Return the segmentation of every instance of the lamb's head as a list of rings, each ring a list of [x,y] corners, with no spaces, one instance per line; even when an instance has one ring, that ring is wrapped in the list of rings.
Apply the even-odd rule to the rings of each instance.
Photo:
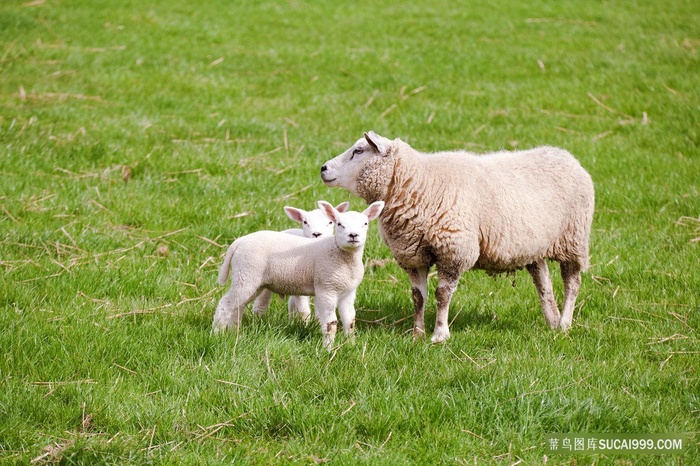
[[[342,213],[337,210],[330,204],[324,201],[319,201],[319,206],[324,213],[334,224],[336,228],[335,235],[335,239],[337,244],[341,249],[348,250],[363,248],[366,240],[369,222],[377,218],[384,207],[384,201],[379,201],[372,203],[363,213],[351,211]]]
[[[323,164],[321,168],[321,177],[325,185],[332,187],[341,187],[362,198],[369,202],[384,198],[388,186],[391,180],[396,159],[396,147],[400,140],[389,140],[371,131],[368,133],[364,133],[364,137],[359,139],[356,143],[343,153]]]
[[[333,222],[319,209],[315,209],[311,211],[306,211],[295,207],[285,206],[284,209],[289,218],[296,222],[301,224],[304,237],[316,239],[331,236],[333,235]],[[343,202],[334,208],[339,212],[346,212],[349,207],[349,202]]]

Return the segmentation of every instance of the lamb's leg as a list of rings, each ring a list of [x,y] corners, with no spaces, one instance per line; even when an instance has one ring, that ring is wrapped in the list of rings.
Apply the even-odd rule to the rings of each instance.
[[[345,337],[349,339],[351,343],[354,343],[355,318],[356,314],[354,303],[356,295],[356,291],[354,289],[352,292],[340,297],[338,305],[338,311],[340,319],[342,323]]]
[[[233,326],[234,322],[234,312],[235,308],[233,291],[231,288],[220,300],[218,304],[213,319],[212,330],[215,334],[226,330]]]
[[[332,348],[337,330],[337,320],[335,310],[337,303],[337,297],[335,296],[323,294],[317,294],[315,301],[315,312],[320,324],[323,337],[323,345],[329,352]]]
[[[255,300],[252,311],[259,316],[263,316],[266,311],[269,307],[271,299],[272,299],[273,293],[268,290],[263,290],[258,296]]]
[[[564,300],[561,317],[559,323],[560,330],[567,331],[571,326],[573,318],[574,307],[580,287],[581,278],[580,275],[580,266],[574,262],[561,262],[560,266],[564,287]]]
[[[217,333],[232,328],[238,328],[241,323],[243,313],[248,303],[254,300],[260,290],[249,287],[239,287],[232,283],[231,289],[220,299],[213,319],[212,332]]]
[[[459,274],[449,272],[442,268],[438,264],[438,286],[435,293],[436,294],[437,306],[436,323],[433,335],[431,339],[431,343],[440,343],[445,341],[450,338],[448,322],[449,314],[449,307],[453,293],[456,289],[459,279]]]
[[[424,314],[427,297],[427,284],[428,268],[422,269],[406,269],[412,286],[412,295],[414,306],[414,324],[413,333],[414,339],[421,339],[425,337]]]
[[[560,316],[556,301],[553,292],[551,279],[545,259],[541,259],[527,266],[528,271],[532,277],[539,296],[540,301],[543,314],[549,326],[554,329],[559,325]]]
[[[288,303],[288,307],[289,315],[290,319],[297,315],[304,323],[309,321],[311,312],[310,307],[310,298],[307,296],[290,296]]]

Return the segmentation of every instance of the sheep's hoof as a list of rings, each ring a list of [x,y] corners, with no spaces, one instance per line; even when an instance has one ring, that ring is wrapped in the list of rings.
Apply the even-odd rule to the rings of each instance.
[[[449,339],[450,338],[450,334],[449,329],[445,328],[439,328],[437,329],[436,329],[431,339],[431,343],[436,344],[442,343]]]
[[[550,328],[553,329],[559,329],[560,327],[560,319],[561,318],[558,317],[554,318],[546,318],[547,323]]]
[[[413,332],[413,337],[415,341],[422,340],[424,340],[426,335],[425,334],[425,330],[422,328],[414,327]]]
[[[215,334],[219,334],[223,333],[227,330],[227,326],[224,325],[219,323],[215,323],[212,327],[212,333]]]
[[[324,335],[323,342],[323,347],[329,352],[331,352],[333,347],[333,339],[329,338],[326,338]]]
[[[566,321],[562,319],[559,323],[559,329],[564,332],[566,332],[571,328],[572,324],[572,322],[570,321]]]

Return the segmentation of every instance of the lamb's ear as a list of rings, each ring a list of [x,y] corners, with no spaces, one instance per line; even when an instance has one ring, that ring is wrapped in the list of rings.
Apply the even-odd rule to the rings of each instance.
[[[383,201],[376,201],[369,206],[363,213],[367,217],[370,222],[375,219],[379,216],[383,209],[385,204]]]
[[[347,211],[349,207],[350,203],[346,201],[347,202],[344,202],[335,207],[335,208],[338,212],[343,213]]]
[[[388,148],[387,144],[388,140],[378,135],[372,131],[369,131],[369,133],[365,132],[364,137],[371,147],[378,152],[381,156],[386,156],[388,152]]]
[[[339,213],[332,205],[325,201],[318,201],[318,205],[321,210],[329,219],[335,223],[337,223],[337,218]]]
[[[288,206],[285,206],[284,209],[285,212],[290,219],[298,223],[302,223],[303,221],[303,217],[306,213],[304,210]]]

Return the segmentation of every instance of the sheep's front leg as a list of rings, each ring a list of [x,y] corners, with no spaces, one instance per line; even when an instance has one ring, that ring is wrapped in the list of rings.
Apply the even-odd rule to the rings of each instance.
[[[424,315],[425,309],[425,305],[427,298],[427,284],[428,268],[421,269],[406,269],[412,286],[412,295],[414,306],[414,324],[413,333],[414,339],[421,339],[425,337]]]
[[[345,337],[348,338],[351,343],[354,343],[354,335],[356,311],[354,305],[356,294],[356,290],[355,290],[341,297],[338,304],[338,311],[340,319],[342,323]]]
[[[448,323],[449,313],[449,307],[451,299],[459,281],[460,274],[456,272],[451,272],[451,268],[445,269],[438,267],[438,286],[436,290],[437,309],[435,330],[431,339],[431,343],[440,343],[446,341],[450,336]]]
[[[332,348],[337,330],[337,320],[335,312],[335,309],[338,302],[337,296],[324,294],[317,294],[315,301],[316,312],[315,312],[320,324],[323,337],[323,345],[329,352]]]
[[[561,272],[564,285],[564,300],[559,326],[561,330],[566,331],[571,327],[572,323],[575,304],[580,287],[581,280],[580,273],[580,266],[574,262],[560,262]]]
[[[528,271],[532,277],[538,293],[543,314],[549,326],[554,329],[558,327],[560,319],[560,315],[553,292],[551,279],[547,265],[544,259],[541,259],[527,266]]]

